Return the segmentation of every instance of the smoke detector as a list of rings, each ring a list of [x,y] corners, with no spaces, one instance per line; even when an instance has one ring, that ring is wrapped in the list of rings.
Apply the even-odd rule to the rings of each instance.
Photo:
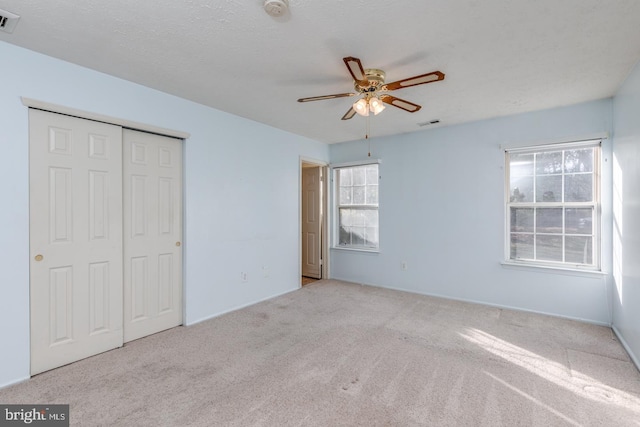
[[[267,13],[271,16],[275,17],[279,17],[283,15],[287,12],[288,8],[288,0],[264,0],[264,8]]]
[[[17,23],[20,18],[21,17],[10,12],[6,11],[0,9],[0,31],[6,32],[8,33],[12,33]]]

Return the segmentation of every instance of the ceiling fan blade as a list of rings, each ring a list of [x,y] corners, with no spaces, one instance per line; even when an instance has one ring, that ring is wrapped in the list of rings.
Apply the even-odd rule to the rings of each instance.
[[[382,90],[390,91],[412,86],[414,86],[443,80],[445,78],[445,74],[439,71],[435,71],[430,73],[429,73],[405,79],[387,84],[382,87]]]
[[[320,96],[313,97],[301,98],[296,101],[300,102],[307,102],[314,101],[331,99],[345,97],[355,96],[357,94],[353,93],[343,93],[339,94],[336,94]]]
[[[356,113],[355,108],[354,110],[353,107],[349,109],[342,118],[341,120],[348,120],[352,118],[353,118]]]
[[[416,112],[421,109],[421,106],[389,95],[381,95],[380,98],[383,102],[396,107],[412,113]]]
[[[355,82],[366,82],[368,81],[365,75],[364,69],[359,59],[354,57],[344,57],[343,60]]]

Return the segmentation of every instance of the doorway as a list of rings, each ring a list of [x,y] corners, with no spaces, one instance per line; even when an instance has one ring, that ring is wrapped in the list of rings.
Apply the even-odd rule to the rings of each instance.
[[[324,278],[328,278],[328,251],[327,226],[328,222],[327,207],[327,165],[323,163],[305,160],[301,160],[300,169],[300,268],[301,287]]]

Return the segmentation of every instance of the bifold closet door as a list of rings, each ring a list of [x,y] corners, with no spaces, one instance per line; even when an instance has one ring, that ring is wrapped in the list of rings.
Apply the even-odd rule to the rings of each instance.
[[[124,211],[124,338],[126,342],[182,324],[182,140],[131,130],[123,129]]]
[[[31,375],[35,374],[123,345],[122,283],[123,265],[122,248],[122,129],[117,126],[31,109],[29,113],[30,191],[30,255]]]

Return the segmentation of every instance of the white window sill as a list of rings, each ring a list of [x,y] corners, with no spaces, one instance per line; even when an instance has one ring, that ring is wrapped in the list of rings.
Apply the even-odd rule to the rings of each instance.
[[[524,270],[533,272],[537,272],[553,274],[560,274],[585,277],[600,278],[607,275],[608,273],[598,270],[590,270],[566,267],[554,266],[539,264],[523,263],[508,260],[500,262],[504,268],[518,270]]]
[[[336,250],[352,252],[357,252],[375,254],[379,254],[380,250],[377,248],[358,248],[354,247],[338,246],[334,246],[330,248],[333,250]]]

